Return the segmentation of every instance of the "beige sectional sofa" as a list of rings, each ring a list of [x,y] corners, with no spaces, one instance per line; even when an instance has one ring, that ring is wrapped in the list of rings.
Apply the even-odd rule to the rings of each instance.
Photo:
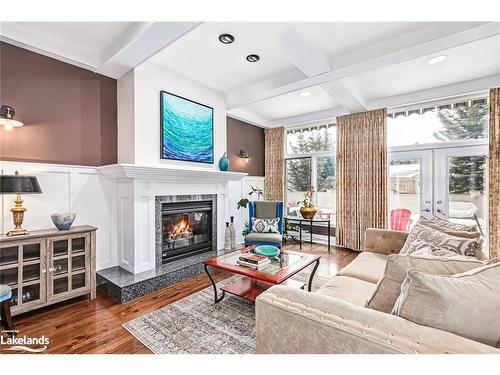
[[[387,256],[400,251],[408,234],[403,232],[374,229],[368,229],[365,238],[365,249],[346,267],[317,291],[312,293],[283,286],[275,286],[259,296],[256,302],[256,335],[257,353],[448,353],[500,353],[499,349],[438,329],[419,325],[397,316],[364,307],[376,288],[378,282],[384,274]]]

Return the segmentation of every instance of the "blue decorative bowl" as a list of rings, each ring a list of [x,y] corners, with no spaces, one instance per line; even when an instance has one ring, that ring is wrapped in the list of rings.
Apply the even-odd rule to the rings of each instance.
[[[275,257],[279,255],[280,254],[280,250],[278,247],[270,245],[263,245],[259,246],[254,249],[254,253],[265,256],[270,257]]]
[[[55,226],[60,230],[69,230],[76,216],[76,213],[56,213],[51,215],[51,218]]]

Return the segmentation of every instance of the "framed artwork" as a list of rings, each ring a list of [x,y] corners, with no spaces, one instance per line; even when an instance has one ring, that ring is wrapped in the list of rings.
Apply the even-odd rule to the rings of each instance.
[[[165,159],[198,162],[214,164],[214,157],[213,108],[161,90],[160,95],[160,126],[161,158]]]

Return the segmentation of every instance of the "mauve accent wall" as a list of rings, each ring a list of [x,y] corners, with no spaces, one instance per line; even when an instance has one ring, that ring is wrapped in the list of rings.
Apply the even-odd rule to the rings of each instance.
[[[116,80],[0,41],[0,103],[12,106],[16,111],[16,118],[24,123],[24,127],[14,129],[11,133],[0,128],[0,160],[35,162],[96,166],[117,163],[117,84]]]
[[[247,173],[251,176],[264,176],[264,129],[227,116],[227,154],[230,160],[230,166],[229,170],[235,172],[243,172]],[[247,150],[251,159],[247,164],[244,159],[238,157],[242,148]]]

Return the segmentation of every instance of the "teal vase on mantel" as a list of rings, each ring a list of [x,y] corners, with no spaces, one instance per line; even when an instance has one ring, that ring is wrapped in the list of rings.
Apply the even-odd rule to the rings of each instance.
[[[219,161],[219,169],[222,171],[228,171],[230,165],[230,161],[228,157],[227,156],[227,152],[225,152]]]

